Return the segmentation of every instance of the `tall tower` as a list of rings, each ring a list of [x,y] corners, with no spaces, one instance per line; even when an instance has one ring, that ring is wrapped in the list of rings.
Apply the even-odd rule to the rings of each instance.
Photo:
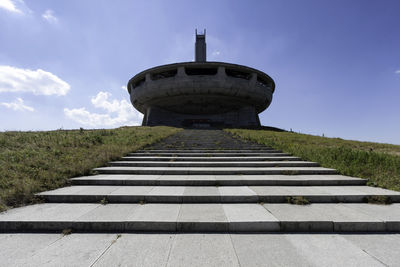
[[[205,62],[206,60],[206,42],[205,40],[206,32],[205,28],[203,34],[198,34],[196,28],[195,33],[196,37],[195,46],[195,61],[198,62]]]
[[[206,54],[205,29],[202,34],[198,34],[196,29],[195,54],[195,61],[169,64],[152,68],[141,72],[130,79],[127,86],[131,101],[135,108],[144,114],[142,126],[164,125],[180,127],[255,127],[260,126],[258,114],[263,111],[270,105],[275,88],[275,84],[271,77],[259,70],[240,65],[222,62],[206,62]]]

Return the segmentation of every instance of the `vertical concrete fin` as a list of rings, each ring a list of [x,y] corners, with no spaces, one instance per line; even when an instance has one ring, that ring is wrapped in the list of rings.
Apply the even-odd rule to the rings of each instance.
[[[206,45],[205,38],[206,34],[206,30],[205,28],[203,34],[198,34],[196,28],[195,32],[196,36],[195,51],[195,61],[198,62],[205,62],[206,60]]]

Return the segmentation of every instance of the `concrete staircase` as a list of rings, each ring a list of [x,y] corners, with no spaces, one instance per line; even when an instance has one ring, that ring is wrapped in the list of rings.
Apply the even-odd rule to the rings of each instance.
[[[337,174],[335,170],[321,167],[316,162],[308,162],[274,149],[235,139],[220,130],[185,130],[146,149],[130,154],[118,161],[110,162],[109,166],[95,169],[97,175],[70,179],[74,185],[38,194],[46,203],[9,210],[0,214],[0,230],[4,232],[20,232],[33,231],[46,232],[70,229],[80,232],[116,232],[139,231],[188,232],[361,232],[379,232],[400,231],[400,193],[388,190],[366,186],[366,180]],[[375,199],[389,200],[394,204],[386,205],[368,204]]]

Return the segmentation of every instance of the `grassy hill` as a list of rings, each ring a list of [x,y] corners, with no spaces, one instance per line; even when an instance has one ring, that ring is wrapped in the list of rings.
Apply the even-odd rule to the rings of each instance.
[[[369,178],[369,185],[400,191],[400,146],[396,145],[345,140],[338,138],[329,138],[289,132],[281,132],[265,130],[226,129],[226,131],[238,137],[257,142],[292,154],[306,160],[318,162],[324,167],[337,169],[341,174],[345,175],[365,178]]]
[[[90,175],[92,168],[103,166],[109,161],[114,160],[128,153],[160,140],[180,130],[174,127],[125,127],[109,130],[65,130],[34,132],[0,132],[0,211],[9,208],[36,202],[34,193],[53,189],[68,185],[69,178],[84,175]],[[294,133],[265,130],[225,129],[230,133],[239,138],[250,140],[276,148],[308,160],[318,162],[325,167],[337,169],[341,174],[358,177],[369,178],[369,184],[395,190],[400,191],[400,146],[396,145],[353,141]]]
[[[107,130],[66,130],[31,132],[0,132],[0,211],[9,208],[35,202],[34,193],[57,188],[68,184],[68,178],[91,174],[91,169],[96,167],[103,166],[109,161],[116,159],[128,153],[160,140],[180,130],[169,127],[122,127],[117,129]]]

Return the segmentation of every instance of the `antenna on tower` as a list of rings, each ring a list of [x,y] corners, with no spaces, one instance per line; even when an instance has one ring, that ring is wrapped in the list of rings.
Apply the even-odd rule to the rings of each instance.
[[[206,29],[204,29],[203,34],[198,34],[197,29],[195,31],[196,38],[195,47],[195,61],[198,62],[205,62],[206,60],[206,44],[205,39],[206,33]]]

